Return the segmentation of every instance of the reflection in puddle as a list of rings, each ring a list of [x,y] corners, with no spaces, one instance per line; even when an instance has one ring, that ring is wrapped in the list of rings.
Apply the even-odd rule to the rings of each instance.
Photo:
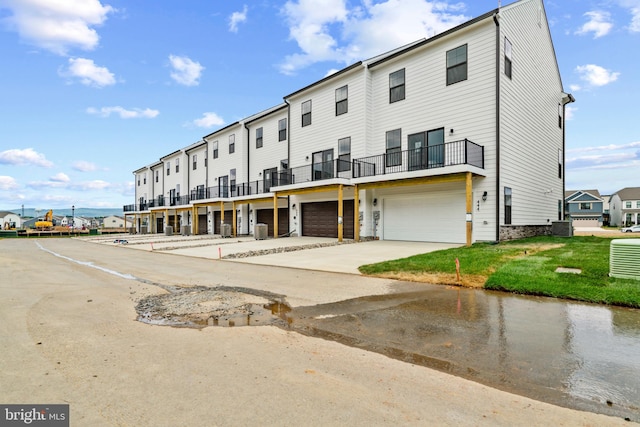
[[[434,368],[508,391],[563,406],[607,414],[640,421],[640,310],[571,303],[547,298],[527,297],[467,289],[431,287],[424,292],[360,298],[327,305],[296,308],[291,314],[293,328],[303,333],[378,352],[401,360]]]

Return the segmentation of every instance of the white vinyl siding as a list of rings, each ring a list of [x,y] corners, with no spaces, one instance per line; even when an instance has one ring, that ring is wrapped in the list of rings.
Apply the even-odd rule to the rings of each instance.
[[[217,178],[221,176],[229,175],[231,169],[236,169],[237,175],[237,184],[248,182],[247,159],[247,132],[242,122],[225,130],[214,134],[204,139],[210,142],[210,146],[213,147],[212,142],[219,141],[218,158],[216,159],[211,158],[208,165],[208,187],[218,187],[218,182]],[[234,153],[229,153],[229,148],[230,135],[235,135],[234,140]],[[255,139],[253,143],[255,148]]]
[[[558,156],[562,149],[562,129],[558,127],[558,109],[562,87],[544,13],[541,26],[537,26],[539,0],[528,2],[520,2],[502,9],[501,13],[505,19],[501,20],[501,42],[506,36],[517,51],[517,78],[509,79],[504,73],[500,72],[501,84],[501,179],[503,184],[513,188],[512,225],[536,224],[544,224],[557,218],[557,199],[563,197],[563,184],[558,172]],[[523,100],[526,100],[526,114],[523,113]],[[504,50],[499,56],[504,62]],[[499,69],[505,69],[502,62]],[[505,218],[502,211],[499,218]],[[500,48],[505,49],[503,41]]]
[[[206,188],[207,183],[206,178],[207,169],[204,161],[207,148],[207,144],[205,144],[189,151],[189,163],[191,167],[189,169],[189,177],[188,181],[189,185],[189,195],[191,195],[191,191],[195,190],[198,186],[202,185]],[[197,167],[194,171],[193,167],[193,156],[197,156]]]
[[[287,146],[287,141],[278,141],[278,124],[280,120],[287,118],[287,110],[283,109],[259,119],[249,124],[249,128],[252,136],[250,143],[250,160],[251,168],[249,178],[250,182],[263,180],[262,176],[257,174],[264,172],[263,170],[277,167],[280,171],[280,161],[287,158],[288,147]],[[256,148],[255,139],[255,129],[263,127],[263,148]]]
[[[347,136],[351,136],[351,158],[365,157],[365,93],[363,73],[363,69],[359,68],[343,75],[329,80],[323,84],[308,89],[290,99],[292,112],[301,111],[301,103],[309,99],[313,99],[313,118],[311,126],[302,127],[300,119],[290,120],[290,139],[296,142],[291,145],[289,168],[293,168],[311,164],[311,156],[314,152],[333,149],[336,154],[338,150],[338,140]],[[335,90],[348,84],[348,113],[336,116]]]

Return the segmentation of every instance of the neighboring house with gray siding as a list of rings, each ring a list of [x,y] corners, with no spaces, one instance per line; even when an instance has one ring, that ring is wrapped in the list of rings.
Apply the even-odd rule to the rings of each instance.
[[[604,219],[603,217],[604,211],[604,200],[601,196],[598,190],[579,190],[575,191],[565,191],[565,218],[572,221],[573,227],[602,227]]]

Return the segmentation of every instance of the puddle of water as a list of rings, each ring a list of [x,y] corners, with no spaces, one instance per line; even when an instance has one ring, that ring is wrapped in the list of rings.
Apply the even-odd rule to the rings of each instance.
[[[360,298],[321,306],[296,308],[290,315],[292,328],[303,333],[382,353],[390,357],[426,366],[473,380],[500,389],[558,405],[640,421],[640,310],[572,303],[547,298],[527,297],[467,289],[450,289],[435,287],[425,292]]]

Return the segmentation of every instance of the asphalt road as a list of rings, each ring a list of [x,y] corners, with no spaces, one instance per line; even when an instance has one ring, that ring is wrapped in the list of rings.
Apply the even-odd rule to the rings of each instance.
[[[234,286],[254,288],[280,294],[293,306],[305,306],[415,289],[419,285],[355,276],[208,260],[104,246],[71,239],[0,239],[0,403],[69,403],[72,426],[115,426],[312,425],[577,425],[630,425],[622,419],[557,407],[361,349],[303,335],[273,326],[193,329],[151,325],[136,321],[135,304],[146,296],[165,293],[170,286]]]

